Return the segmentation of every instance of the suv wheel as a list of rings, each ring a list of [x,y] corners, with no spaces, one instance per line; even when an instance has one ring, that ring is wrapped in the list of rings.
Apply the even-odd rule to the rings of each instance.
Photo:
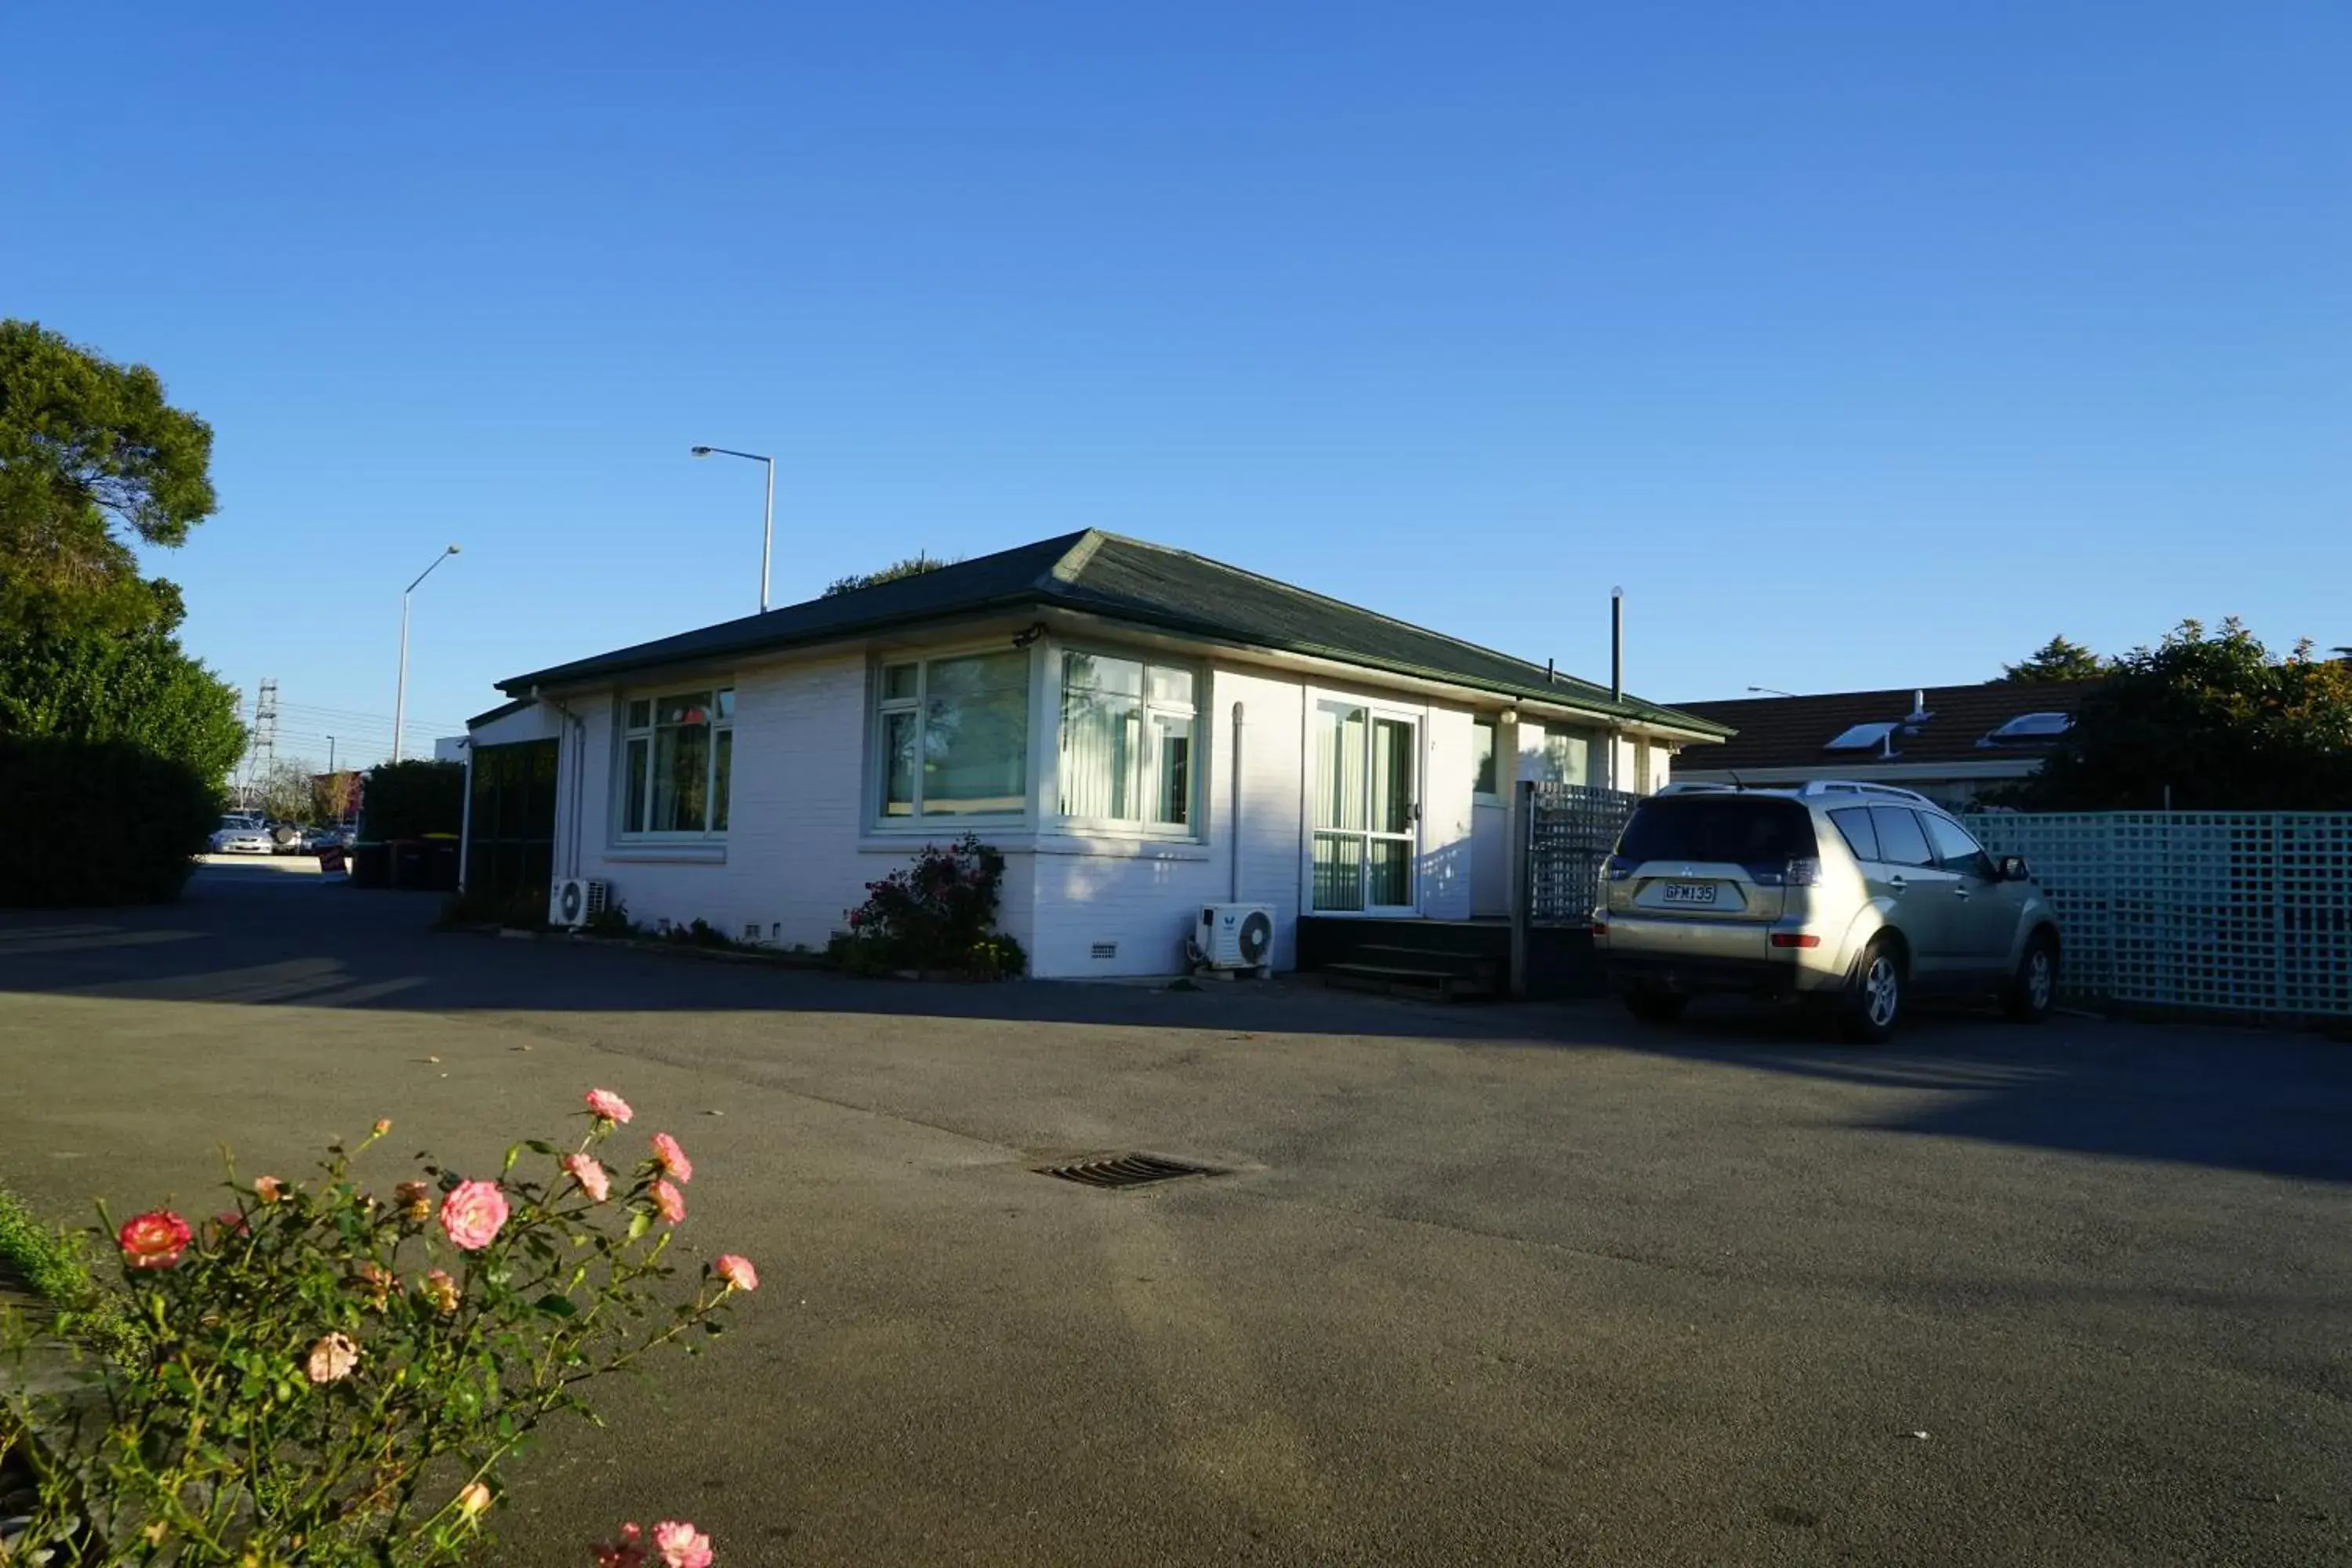
[[[2020,1023],[2038,1024],[2046,1019],[2055,1004],[2059,970],[2059,953],[2055,943],[2046,932],[2035,934],[2029,942],[2015,973],[2003,995],[2004,1008],[2010,1018]]]
[[[1882,937],[1872,942],[1860,960],[1845,1020],[1845,1033],[1857,1043],[1882,1044],[1892,1038],[1903,1012],[1906,982],[1899,952],[1894,944]]]
[[[1688,1000],[1683,994],[1656,986],[1642,985],[1627,991],[1623,999],[1628,1011],[1637,1019],[1647,1024],[1659,1025],[1671,1024],[1682,1016]]]

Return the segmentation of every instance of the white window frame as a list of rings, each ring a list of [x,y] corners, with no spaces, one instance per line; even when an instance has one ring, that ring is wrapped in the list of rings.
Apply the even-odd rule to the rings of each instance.
[[[999,835],[1034,826],[1040,772],[1037,700],[1039,659],[1036,647],[1029,647],[1023,691],[1024,719],[1023,805],[1018,813],[923,815],[923,769],[917,767],[910,814],[901,816],[888,816],[884,795],[889,761],[885,740],[887,715],[905,711],[921,715],[927,706],[929,667],[934,663],[1009,651],[1003,637],[940,645],[894,648],[876,653],[869,662],[866,709],[866,765],[864,770],[865,823],[868,834],[927,838],[961,837],[965,831]],[[917,689],[912,699],[886,696],[886,670],[907,664],[917,668]]]
[[[1209,671],[1197,661],[1106,645],[1058,643],[1043,667],[1046,690],[1043,705],[1054,717],[1048,749],[1053,770],[1044,805],[1054,821],[1066,830],[1091,835],[1183,842],[1204,841],[1206,737],[1202,716],[1208,710]],[[1139,700],[1142,733],[1150,738],[1155,716],[1189,718],[1191,724],[1185,823],[1160,823],[1146,816],[1131,818],[1097,816],[1061,812],[1068,658],[1072,654],[1131,662],[1143,668],[1143,689]],[[1155,804],[1159,797],[1160,748],[1154,743],[1139,746],[1132,774],[1137,801]],[[1192,677],[1193,699],[1188,703],[1152,700],[1150,677],[1154,669],[1182,672]]]
[[[729,787],[726,815],[730,826],[732,821],[733,734],[737,722],[738,689],[733,677],[709,677],[699,685],[688,679],[624,689],[614,701],[612,756],[612,842],[621,846],[676,844],[725,843],[729,826],[680,830],[630,829],[627,825],[631,779],[630,746],[637,739],[646,742],[647,765],[646,811],[652,811],[651,770],[658,723],[655,721],[662,700],[707,690],[711,707],[705,784],[706,816],[716,814],[709,809],[720,804],[716,785],[720,733],[729,734]],[[647,703],[648,723],[641,728],[631,724],[631,708],[637,702]]]
[[[1504,805],[1505,795],[1512,783],[1506,763],[1517,761],[1506,751],[1507,736],[1515,736],[1515,726],[1505,724],[1502,714],[1473,713],[1472,718],[1473,743],[1472,795],[1474,804],[1494,805]],[[1496,739],[1491,758],[1495,786],[1491,791],[1477,788],[1477,769],[1475,763],[1475,744],[1477,731],[1490,728]]]
[[[1420,915],[1427,894],[1425,872],[1430,840],[1426,807],[1430,783],[1433,713],[1427,706],[1343,689],[1309,686],[1304,688],[1300,757],[1299,874],[1298,904],[1300,915],[1319,919],[1394,919]],[[1314,907],[1315,784],[1312,746],[1317,711],[1326,702],[1364,709],[1370,719],[1404,720],[1413,725],[1413,790],[1409,871],[1410,901],[1402,905],[1370,905],[1360,910],[1323,910]]]

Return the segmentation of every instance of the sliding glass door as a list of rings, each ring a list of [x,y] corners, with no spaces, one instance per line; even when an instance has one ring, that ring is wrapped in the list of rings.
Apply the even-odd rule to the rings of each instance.
[[[1313,725],[1311,908],[1318,911],[1405,911],[1415,908],[1414,869],[1418,817],[1416,721],[1341,700],[1323,700],[1317,705]]]

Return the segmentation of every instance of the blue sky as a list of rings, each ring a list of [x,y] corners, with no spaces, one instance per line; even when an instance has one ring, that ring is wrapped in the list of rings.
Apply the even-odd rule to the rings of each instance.
[[[392,710],[400,589],[449,540],[465,547],[416,596],[409,712],[434,726],[491,705],[495,678],[754,608],[761,492],[756,465],[692,462],[696,441],[776,452],[780,603],[916,548],[967,555],[1093,524],[1194,550],[1580,673],[1605,673],[1608,590],[1630,595],[1629,684],[1662,700],[1975,679],[2059,631],[2110,650],[2153,639],[2182,616],[2243,615],[2271,642],[2352,643],[2352,9],[2311,5],[1433,6],[957,6],[33,7],[14,17],[0,75],[0,142],[8,146],[0,309],[161,371],[176,400],[214,422],[222,511],[161,566],[188,589],[187,644],[240,686],[278,676],[296,752],[343,714],[345,754]]]

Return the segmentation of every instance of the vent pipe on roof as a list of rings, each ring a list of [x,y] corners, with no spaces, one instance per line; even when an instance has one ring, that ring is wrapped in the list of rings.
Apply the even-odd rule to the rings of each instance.
[[[1909,718],[1913,721],[1924,721],[1929,716],[1926,708],[1924,689],[1915,689],[1914,701]]]
[[[1620,586],[1612,589],[1612,661],[1611,697],[1612,703],[1622,701],[1623,628],[1623,589]]]

